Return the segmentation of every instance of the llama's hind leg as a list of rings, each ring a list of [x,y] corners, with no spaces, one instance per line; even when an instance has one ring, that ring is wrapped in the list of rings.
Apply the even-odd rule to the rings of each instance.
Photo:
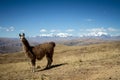
[[[50,67],[53,61],[52,57],[53,59],[53,52],[49,53],[46,54],[47,61],[47,65],[45,69],[51,68]]]
[[[48,57],[47,58],[47,64],[46,69],[50,68],[51,65],[53,61],[52,58]]]
[[[35,72],[35,69],[36,59],[31,59],[32,68],[32,72]]]

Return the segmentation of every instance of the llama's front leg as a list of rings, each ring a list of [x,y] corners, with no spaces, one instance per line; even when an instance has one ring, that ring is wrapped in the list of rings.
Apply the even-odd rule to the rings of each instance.
[[[35,72],[35,69],[36,59],[31,59],[32,67],[32,72]]]

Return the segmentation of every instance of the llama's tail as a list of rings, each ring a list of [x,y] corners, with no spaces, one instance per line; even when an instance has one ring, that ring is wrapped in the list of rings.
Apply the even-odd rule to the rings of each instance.
[[[55,42],[48,42],[53,45],[54,48],[56,46]]]

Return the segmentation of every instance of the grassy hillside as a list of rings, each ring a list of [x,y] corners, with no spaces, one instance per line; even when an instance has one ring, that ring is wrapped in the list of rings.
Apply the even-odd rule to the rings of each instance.
[[[11,53],[20,51],[21,49],[21,44],[19,40],[20,39],[14,38],[0,38],[0,53],[10,53],[11,51]]]
[[[46,65],[46,58],[40,61],[37,61],[37,66],[36,64],[37,70],[35,73],[31,72],[30,67],[31,67],[29,59],[25,56],[23,52],[16,53],[10,54],[0,54],[0,80],[119,80],[120,78],[120,41],[116,41],[114,42],[106,42],[99,44],[95,44],[84,46],[68,46],[57,44],[56,49],[55,47],[54,59],[53,57],[54,61],[53,64],[51,68],[47,70],[43,70]]]

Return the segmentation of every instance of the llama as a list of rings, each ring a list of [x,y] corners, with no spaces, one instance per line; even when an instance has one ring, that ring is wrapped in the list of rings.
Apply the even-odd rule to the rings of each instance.
[[[47,64],[45,69],[51,68],[50,67],[53,61],[52,57],[53,58],[54,49],[55,45],[55,42],[52,42],[40,44],[36,46],[30,46],[30,45],[26,38],[25,39],[25,34],[23,33],[24,34],[19,34],[21,42],[22,42],[23,48],[24,51],[26,55],[30,58],[32,66],[32,71],[35,72],[36,59],[39,60],[40,60],[46,55],[47,60]]]

